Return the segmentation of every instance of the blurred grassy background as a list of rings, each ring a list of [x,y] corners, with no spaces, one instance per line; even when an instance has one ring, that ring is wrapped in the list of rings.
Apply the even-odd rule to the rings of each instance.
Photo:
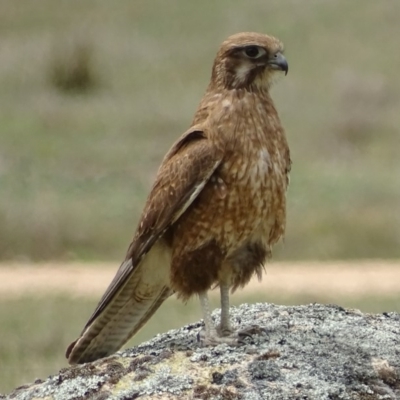
[[[0,259],[33,261],[61,259],[110,260],[121,259],[131,238],[143,204],[161,158],[172,143],[188,126],[208,82],[213,58],[221,41],[231,33],[248,30],[275,34],[285,43],[290,72],[272,91],[286,129],[294,162],[289,193],[288,225],[285,246],[278,246],[274,259],[306,260],[377,258],[400,258],[400,165],[398,161],[400,120],[400,80],[398,72],[400,53],[398,49],[400,4],[397,0],[330,0],[254,0],[233,2],[228,0],[194,2],[153,0],[122,1],[112,4],[106,1],[1,0],[0,8]],[[65,364],[63,349],[80,330],[97,301],[65,298],[23,298],[0,302],[0,392],[4,392],[21,383],[53,373]],[[199,317],[197,305],[183,308],[171,300],[137,338],[136,342],[157,332]],[[368,311],[398,310],[398,300],[369,298],[340,300],[340,305],[355,306]],[[327,299],[274,297],[256,300],[295,303]]]
[[[396,0],[338,0],[334,1],[258,0],[232,2],[227,0],[198,2],[168,1],[122,1],[112,6],[106,1],[54,1],[2,0],[0,6],[0,259],[120,259],[125,252],[161,158],[172,143],[188,126],[208,82],[213,58],[221,41],[229,34],[247,30],[266,32],[276,35],[285,42],[290,74],[274,88],[274,96],[289,138],[294,163],[289,195],[288,226],[285,247],[274,252],[279,259],[391,258],[400,257],[400,165],[398,161],[400,114],[400,79],[398,73],[400,54],[398,50],[400,3]]]

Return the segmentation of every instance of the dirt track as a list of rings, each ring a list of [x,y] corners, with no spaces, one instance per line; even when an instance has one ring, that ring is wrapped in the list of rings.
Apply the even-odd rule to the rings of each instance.
[[[390,295],[400,294],[400,261],[393,262],[374,260],[370,261],[345,262],[311,263],[272,263],[267,266],[263,281],[253,280],[245,289],[237,292],[245,294],[256,291],[265,291],[291,295],[300,293],[314,295],[333,293],[337,296]],[[44,264],[4,264],[0,266],[0,296],[4,298],[11,298],[29,294],[41,295],[54,294],[66,294],[74,296],[93,296],[97,297],[101,295],[113,277],[118,266],[117,263],[95,263],[91,264],[77,263],[64,264],[56,263]]]

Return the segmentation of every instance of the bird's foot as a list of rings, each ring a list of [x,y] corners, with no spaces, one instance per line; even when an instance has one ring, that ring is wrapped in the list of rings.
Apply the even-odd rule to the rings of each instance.
[[[210,333],[208,333],[204,330],[198,333],[198,340],[201,344],[201,345],[205,347],[210,346],[215,346],[221,344],[226,344],[230,346],[237,346],[242,344],[238,335],[234,332],[229,334],[229,336],[221,336],[215,330]]]
[[[229,325],[223,325],[219,324],[216,328],[217,333],[219,337],[229,337],[236,334],[236,331]]]
[[[204,346],[215,346],[219,344],[227,344],[230,346],[238,346],[244,344],[246,338],[251,338],[252,336],[261,334],[265,332],[264,329],[257,325],[253,325],[240,330],[235,330],[229,326],[225,327],[218,326],[216,330],[215,329],[208,333],[204,330],[201,331],[198,336],[198,341]]]
[[[246,337],[251,337],[254,335],[261,334],[265,331],[260,326],[256,325],[249,326],[243,329],[237,330],[233,329],[230,325],[226,326],[223,326],[219,325],[216,329],[219,337],[228,337],[233,338],[242,339]]]
[[[247,337],[251,337],[255,335],[259,335],[265,333],[265,329],[264,329],[257,325],[252,325],[238,331],[235,333],[237,334],[239,338],[243,339]]]

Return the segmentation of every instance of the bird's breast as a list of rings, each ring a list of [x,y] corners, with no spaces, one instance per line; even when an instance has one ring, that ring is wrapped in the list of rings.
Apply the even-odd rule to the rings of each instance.
[[[284,132],[273,104],[268,99],[264,101],[254,95],[240,98],[227,97],[218,101],[221,106],[208,115],[208,124],[212,129],[213,135],[211,139],[224,155],[221,163],[202,191],[185,213],[174,228],[174,237],[177,248],[176,253],[186,252],[190,249],[202,248],[212,242],[217,243],[224,255],[228,257],[246,243],[254,241],[260,242],[266,248],[277,242],[285,231],[287,174],[290,164],[289,151]]]
[[[215,193],[220,193],[223,186],[224,198],[214,197],[220,211],[216,214],[221,216],[220,224],[224,227],[221,231],[221,241],[227,244],[229,251],[234,251],[238,244],[247,240],[253,236],[269,245],[275,243],[283,234],[285,225],[286,191],[286,169],[284,158],[276,148],[273,155],[267,146],[261,146],[259,144],[253,148],[248,148],[245,154],[237,155],[233,154],[230,158],[226,160],[218,171],[214,188]]]

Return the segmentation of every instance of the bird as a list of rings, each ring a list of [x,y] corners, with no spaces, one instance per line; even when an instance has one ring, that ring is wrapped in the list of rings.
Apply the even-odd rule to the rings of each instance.
[[[148,320],[172,293],[184,301],[193,296],[198,296],[205,326],[199,339],[204,346],[238,343],[238,332],[231,327],[229,311],[230,293],[246,285],[255,274],[260,280],[266,260],[270,256],[272,247],[284,236],[286,221],[286,195],[292,161],[286,135],[270,93],[271,86],[279,76],[289,73],[282,42],[273,36],[252,32],[241,32],[228,37],[221,45],[213,63],[210,81],[189,128],[173,145],[162,160],[125,258],[80,335],[67,349],[66,356],[70,365],[90,362],[110,355],[119,350]],[[220,324],[215,326],[212,319],[208,295],[210,289],[219,286],[221,305]]]

